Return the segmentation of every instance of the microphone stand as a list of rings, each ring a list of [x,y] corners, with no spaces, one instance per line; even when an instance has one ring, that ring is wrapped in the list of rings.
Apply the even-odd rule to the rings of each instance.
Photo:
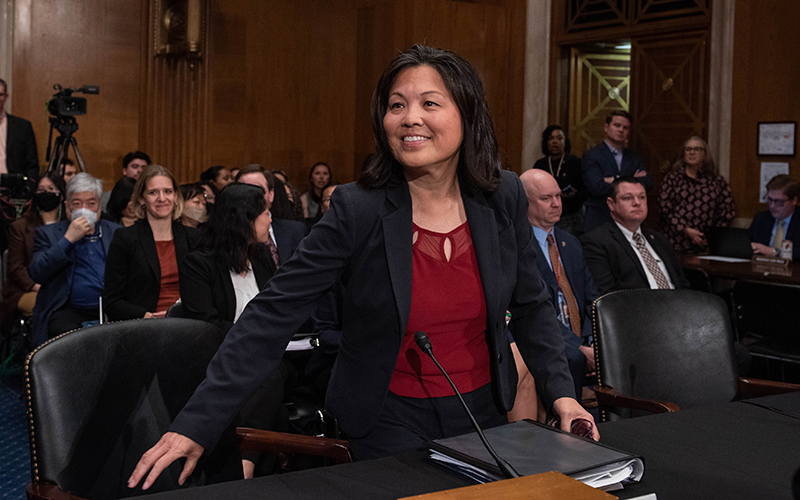
[[[505,478],[519,478],[520,476],[509,463],[500,457],[491,446],[465,402],[461,394],[452,380],[433,354],[431,341],[424,332],[418,331],[415,335],[417,346],[431,358],[438,368],[446,378],[465,410],[471,422],[483,444],[498,466]]]

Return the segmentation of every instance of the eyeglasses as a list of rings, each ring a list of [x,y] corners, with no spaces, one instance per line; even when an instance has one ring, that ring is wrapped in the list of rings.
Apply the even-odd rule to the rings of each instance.
[[[54,186],[50,186],[52,187],[42,188],[37,188],[36,193],[36,194],[45,193],[45,192],[50,193],[60,194],[60,191]]]
[[[705,150],[705,148],[701,147],[687,147],[683,150],[687,153],[697,152],[697,153],[706,151]]]
[[[779,208],[783,207],[786,202],[790,200],[786,199],[775,199],[768,196],[764,198],[766,199],[765,200],[768,205],[774,205]]]

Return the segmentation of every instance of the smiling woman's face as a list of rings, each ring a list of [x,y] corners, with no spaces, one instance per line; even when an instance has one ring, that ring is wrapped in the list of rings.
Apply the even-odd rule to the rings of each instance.
[[[436,170],[442,168],[456,171],[463,134],[460,114],[457,107],[438,72],[434,68],[427,66],[416,66],[402,71],[395,81],[389,96],[387,110],[383,120],[384,127],[393,155],[406,171],[413,169]]]

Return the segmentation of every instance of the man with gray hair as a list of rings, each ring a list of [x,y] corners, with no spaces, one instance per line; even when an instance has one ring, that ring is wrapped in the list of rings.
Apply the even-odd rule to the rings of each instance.
[[[99,300],[103,292],[106,256],[115,230],[120,226],[100,218],[100,197],[102,193],[102,182],[87,173],[78,173],[68,184],[66,196],[66,212],[69,220],[37,228],[34,239],[34,252],[29,269],[30,278],[41,285],[33,312],[33,345],[37,345],[64,332],[81,327],[83,322],[100,319]]]

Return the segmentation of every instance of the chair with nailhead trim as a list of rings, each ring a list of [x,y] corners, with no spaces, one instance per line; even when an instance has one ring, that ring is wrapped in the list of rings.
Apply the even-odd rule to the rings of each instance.
[[[142,454],[158,440],[204,378],[206,367],[221,343],[222,333],[211,323],[179,318],[125,320],[66,333],[41,345],[28,356],[25,366],[32,482],[27,489],[28,499],[88,498],[93,500],[128,497],[136,494],[127,489],[126,482]],[[242,478],[239,448],[250,450],[303,452],[331,457],[340,462],[350,461],[347,442],[240,428],[238,446],[236,432],[232,426],[213,451],[204,456],[184,486],[176,485],[182,466],[175,462],[162,473],[149,491],[164,491]]]

